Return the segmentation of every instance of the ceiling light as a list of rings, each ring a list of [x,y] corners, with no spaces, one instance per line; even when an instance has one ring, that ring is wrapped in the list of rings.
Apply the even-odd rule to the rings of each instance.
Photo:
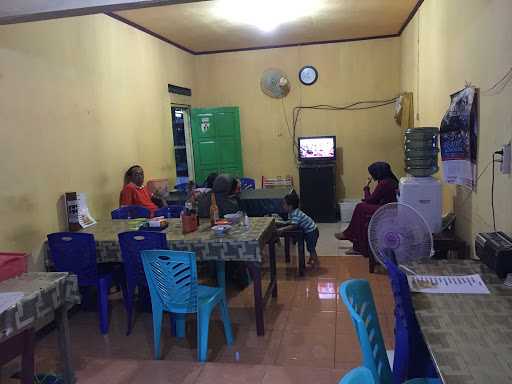
[[[308,16],[314,15],[322,6],[323,0],[219,0],[215,2],[214,12],[216,16],[234,23],[253,25],[265,32],[269,32],[275,29],[280,25],[289,22]]]

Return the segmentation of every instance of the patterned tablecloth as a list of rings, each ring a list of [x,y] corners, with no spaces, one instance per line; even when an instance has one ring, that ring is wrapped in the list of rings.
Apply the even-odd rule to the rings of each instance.
[[[274,229],[274,219],[268,217],[250,218],[250,225],[248,229],[241,225],[236,225],[223,237],[216,237],[205,219],[197,231],[183,235],[180,219],[169,219],[169,226],[164,232],[166,233],[169,249],[195,252],[198,260],[223,260],[252,261],[261,262],[262,252],[265,245],[271,237]],[[122,262],[117,234],[119,233],[136,229],[136,220],[107,220],[100,221],[94,226],[85,229],[81,232],[90,233],[95,236],[98,262]],[[51,269],[51,263],[48,256],[48,250],[45,243],[44,250],[45,265]]]
[[[50,272],[38,272],[34,273],[27,273],[17,278],[7,280],[0,283],[0,293],[15,292],[21,292],[25,295],[16,305],[12,306],[0,314],[0,341],[11,336],[28,327],[36,327],[44,325],[46,319],[50,316],[50,321],[55,310],[61,307],[65,304],[76,304],[80,303],[80,298],[76,276],[70,275],[68,273]]]
[[[480,383],[489,384],[512,383],[512,288],[505,287],[502,281],[481,262],[468,260],[440,260],[427,263],[416,263],[409,265],[419,274],[447,275],[480,274],[491,292],[490,295],[436,294],[413,294],[414,307],[424,337],[442,377],[443,383],[450,384],[475,384]]]

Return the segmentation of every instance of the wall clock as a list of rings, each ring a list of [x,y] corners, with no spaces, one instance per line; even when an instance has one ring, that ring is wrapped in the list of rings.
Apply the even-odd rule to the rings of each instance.
[[[299,72],[299,80],[300,80],[302,84],[309,86],[313,84],[317,81],[318,77],[318,71],[312,66],[309,65],[302,67]]]

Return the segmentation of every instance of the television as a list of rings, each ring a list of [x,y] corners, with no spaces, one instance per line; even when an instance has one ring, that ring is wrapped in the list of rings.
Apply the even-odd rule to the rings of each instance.
[[[298,137],[298,157],[299,161],[336,161],[336,136],[318,136],[316,137]]]

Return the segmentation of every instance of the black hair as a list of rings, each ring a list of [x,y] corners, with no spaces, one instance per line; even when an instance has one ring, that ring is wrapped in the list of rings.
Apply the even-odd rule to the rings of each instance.
[[[205,187],[208,188],[212,189],[213,187],[214,182],[218,175],[218,173],[214,172],[208,175],[205,182]]]
[[[143,168],[139,165],[133,165],[125,172],[124,179],[124,185],[130,183],[130,180],[132,176],[132,174],[135,168]]]
[[[375,180],[379,181],[387,179],[393,179],[398,185],[398,179],[392,171],[391,167],[388,163],[380,161],[381,162],[375,162],[371,164],[368,168],[370,174]]]
[[[284,199],[287,205],[293,207],[293,209],[295,209],[299,208],[300,200],[300,199],[296,192],[294,191],[292,191],[284,197]]]

